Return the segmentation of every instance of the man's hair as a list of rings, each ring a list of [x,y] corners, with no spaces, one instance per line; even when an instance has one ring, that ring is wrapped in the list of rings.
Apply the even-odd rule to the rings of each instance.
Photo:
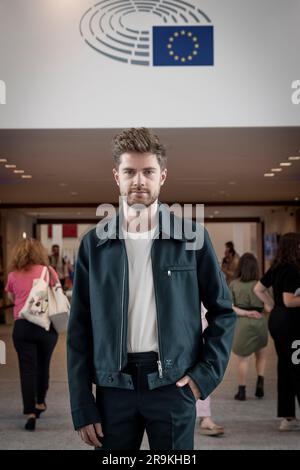
[[[112,143],[112,151],[115,164],[118,168],[121,162],[121,155],[128,152],[147,153],[155,154],[162,171],[166,168],[167,162],[166,151],[165,147],[161,144],[158,136],[156,135],[149,129],[143,127],[141,128],[135,128],[125,129],[118,134],[114,136]]]
[[[230,253],[234,255],[235,255],[236,251],[235,253],[234,245],[232,241],[229,241],[225,243],[225,245],[229,250]]]
[[[255,256],[251,253],[244,253],[239,260],[239,261],[238,265],[234,274],[234,278],[236,279],[240,279],[241,282],[248,282],[256,280],[260,279],[259,278],[259,268],[257,260]]]

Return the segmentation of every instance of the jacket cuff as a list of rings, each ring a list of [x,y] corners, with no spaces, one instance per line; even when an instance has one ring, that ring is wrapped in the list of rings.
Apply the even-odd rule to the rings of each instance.
[[[206,367],[201,365],[197,365],[196,367],[192,369],[187,372],[187,375],[191,377],[199,389],[200,391],[201,397],[200,395],[200,400],[205,400],[215,389],[218,385],[215,380],[211,377],[207,371]]]
[[[100,423],[101,419],[100,414],[96,405],[97,404],[90,404],[72,411],[72,415],[73,423],[75,430],[77,430],[85,426],[92,424]]]

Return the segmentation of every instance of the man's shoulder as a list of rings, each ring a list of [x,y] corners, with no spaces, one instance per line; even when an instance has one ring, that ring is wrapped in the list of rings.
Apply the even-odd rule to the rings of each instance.
[[[82,237],[81,239],[81,243],[85,246],[96,246],[97,244],[97,240],[98,240],[96,232],[96,226],[87,231]]]

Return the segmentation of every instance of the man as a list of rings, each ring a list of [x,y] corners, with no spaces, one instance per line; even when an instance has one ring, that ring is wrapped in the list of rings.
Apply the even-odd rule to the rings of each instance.
[[[233,242],[231,241],[230,241],[225,243],[225,248],[224,257],[222,263],[222,270],[226,278],[227,284],[229,285],[232,280],[234,279],[234,275],[238,265],[239,261],[239,256],[237,252],[235,251]]]
[[[151,450],[193,449],[196,408],[195,403],[198,398],[205,399],[221,381],[229,358],[235,320],[230,295],[207,233],[202,227],[198,229],[204,238],[203,245],[193,250],[187,249],[187,238],[177,233],[178,221],[173,215],[170,225],[163,223],[170,213],[157,199],[167,176],[165,151],[157,136],[145,128],[123,130],[113,141],[114,170],[113,175],[124,201],[117,216],[105,221],[100,228],[91,230],[82,240],[77,259],[68,334],[68,367],[71,404],[74,427],[86,443],[101,449],[139,449],[146,429]],[[208,327],[202,336],[200,305],[202,301],[207,310]],[[92,392],[92,383],[96,383],[96,401]],[[133,225],[139,212],[139,226]]]
[[[67,269],[65,260],[60,255],[60,249],[59,245],[55,244],[52,247],[52,251],[50,257],[49,255],[49,260],[50,264],[56,271],[63,289],[64,289],[67,276]]]

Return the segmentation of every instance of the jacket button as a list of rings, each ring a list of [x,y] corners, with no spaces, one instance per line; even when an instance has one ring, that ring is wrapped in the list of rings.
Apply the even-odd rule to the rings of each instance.
[[[130,379],[128,382],[129,385],[132,385],[132,381]]]
[[[111,384],[114,380],[112,376],[109,376],[108,379],[108,380]]]

